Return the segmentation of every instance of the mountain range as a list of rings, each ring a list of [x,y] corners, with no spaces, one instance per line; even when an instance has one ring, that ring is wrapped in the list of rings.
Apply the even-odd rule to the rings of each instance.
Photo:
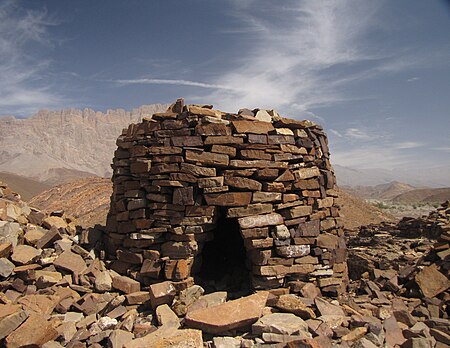
[[[123,128],[127,128],[130,123],[139,122],[143,116],[149,116],[156,112],[165,111],[168,105],[156,104],[142,106],[131,111],[126,111],[122,109],[109,110],[105,113],[95,111],[91,109],[66,109],[58,111],[41,110],[36,114],[28,118],[21,119],[10,116],[0,117],[0,171],[13,173],[53,185],[82,177],[95,175],[108,178],[111,174],[110,164],[116,147],[115,143]]]

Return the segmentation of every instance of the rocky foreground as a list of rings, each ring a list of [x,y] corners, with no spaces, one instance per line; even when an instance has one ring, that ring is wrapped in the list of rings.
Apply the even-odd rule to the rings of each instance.
[[[450,279],[450,208],[448,202],[427,217],[419,219],[404,219],[398,224],[371,225],[348,233],[350,276],[352,280],[349,294],[337,299],[324,298],[316,286],[297,281],[289,284],[290,288],[263,291],[228,302],[226,292],[205,293],[199,285],[177,290],[170,281],[144,287],[132,278],[117,274],[102,260],[100,228],[82,229],[62,211],[55,211],[49,216],[27,205],[5,185],[0,184],[0,345],[8,347],[176,347],[385,347],[447,347],[450,343]]]

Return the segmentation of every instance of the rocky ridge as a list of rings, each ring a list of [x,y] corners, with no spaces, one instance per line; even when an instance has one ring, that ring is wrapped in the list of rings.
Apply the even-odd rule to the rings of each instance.
[[[66,181],[68,177],[72,179],[93,175],[110,177],[111,172],[110,163],[115,147],[115,140],[125,126],[133,122],[137,122],[143,117],[166,109],[167,105],[154,104],[152,105],[144,105],[129,112],[122,109],[109,110],[105,113],[95,111],[91,109],[68,109],[57,111],[42,110],[30,118],[22,119],[11,117],[0,117],[0,170],[26,176],[52,185]]]

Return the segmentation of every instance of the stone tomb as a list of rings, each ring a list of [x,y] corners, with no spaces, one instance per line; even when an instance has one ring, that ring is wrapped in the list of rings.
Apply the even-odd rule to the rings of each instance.
[[[195,283],[217,290],[239,291],[288,287],[295,293],[307,282],[315,284],[323,293],[334,296],[344,291],[347,281],[346,248],[339,216],[335,177],[330,163],[326,136],[321,127],[310,121],[301,121],[280,117],[274,110],[242,109],[236,115],[212,109],[212,105],[184,105],[183,99],[179,99],[164,113],[157,113],[137,124],[131,124],[118,139],[113,165],[113,190],[105,240],[107,256],[114,270],[138,280],[147,285],[167,280],[172,281],[176,288],[183,289]]]

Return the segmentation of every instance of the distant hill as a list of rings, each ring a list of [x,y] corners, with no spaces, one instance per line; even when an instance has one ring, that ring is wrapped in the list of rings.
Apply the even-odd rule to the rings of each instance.
[[[71,179],[93,175],[107,177],[111,175],[110,165],[116,145],[116,139],[129,124],[139,122],[143,116],[149,116],[156,112],[165,111],[168,105],[154,104],[142,106],[129,112],[122,109],[109,110],[105,113],[99,112],[89,109],[68,109],[56,111],[42,110],[30,118],[20,119],[10,116],[0,118],[0,171],[10,172],[36,180],[53,184],[65,182]]]
[[[347,186],[341,187],[343,190],[352,195],[358,197],[366,199],[391,200],[401,194],[417,189],[417,188],[411,185],[394,181],[389,183],[372,186]]]
[[[450,188],[438,188],[434,189],[417,189],[406,192],[399,195],[393,198],[392,201],[395,203],[405,204],[426,203],[442,203],[450,199]]]
[[[60,185],[43,192],[29,200],[29,205],[44,211],[49,212],[62,209],[68,214],[75,217],[82,226],[87,227],[97,224],[105,224],[106,220],[106,216],[109,209],[110,198],[112,191],[112,184],[110,179],[95,177],[89,177]]]
[[[390,170],[378,168],[362,169],[351,168],[337,164],[333,164],[337,179],[337,182],[340,187],[347,186],[355,187],[356,186],[373,186],[381,184],[388,184],[395,181],[408,184],[417,187],[431,187],[435,188],[446,187],[450,187],[450,164],[448,164],[436,167],[420,166],[416,168],[394,168]]]
[[[25,201],[30,199],[34,196],[44,191],[49,189],[51,186],[47,184],[31,179],[18,175],[11,173],[4,172],[0,172],[0,181],[5,183],[15,192],[19,193],[22,199]]]

